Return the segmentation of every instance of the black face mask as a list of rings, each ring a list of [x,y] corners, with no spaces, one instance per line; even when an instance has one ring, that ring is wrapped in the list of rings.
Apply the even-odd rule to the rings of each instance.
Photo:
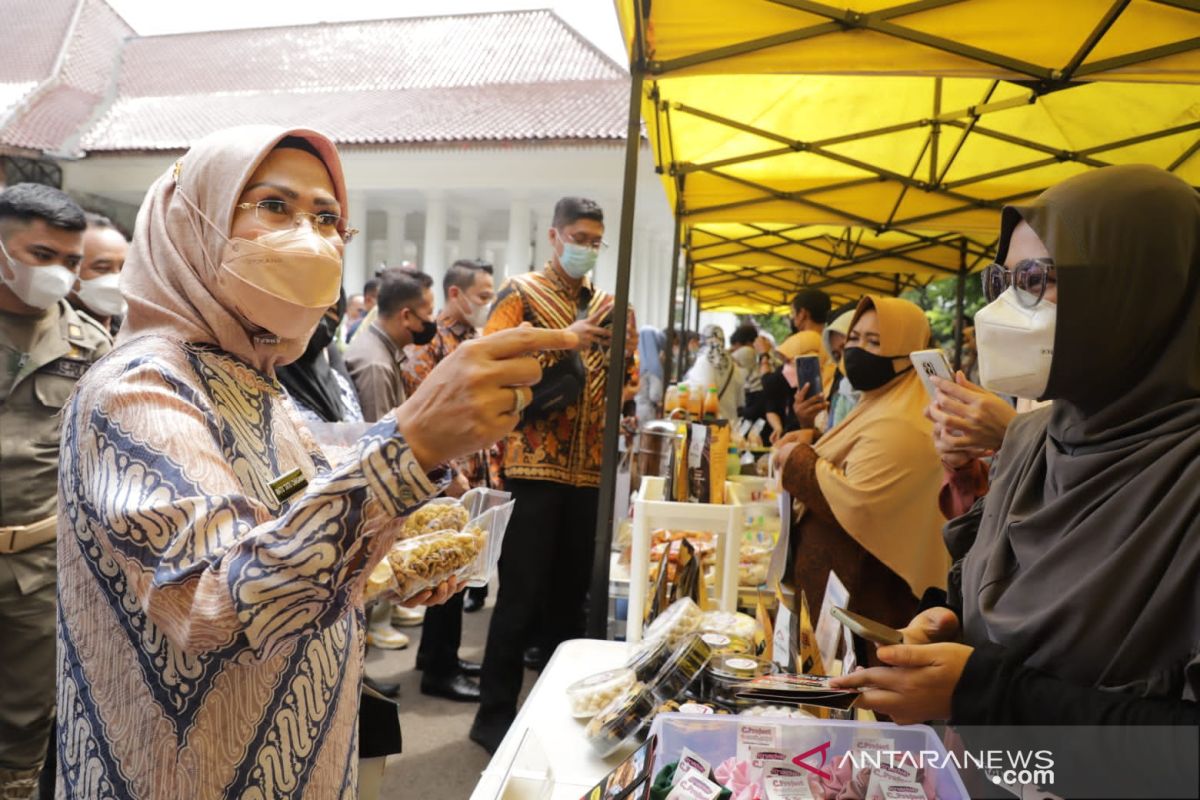
[[[410,329],[413,344],[418,345],[425,345],[431,342],[437,333],[437,326],[436,321],[422,321],[422,328],[415,332]]]
[[[847,347],[844,351],[843,357],[846,375],[854,389],[868,391],[882,387],[899,375],[908,371],[908,367],[898,373],[894,370],[893,357],[881,356],[870,352],[861,347]]]

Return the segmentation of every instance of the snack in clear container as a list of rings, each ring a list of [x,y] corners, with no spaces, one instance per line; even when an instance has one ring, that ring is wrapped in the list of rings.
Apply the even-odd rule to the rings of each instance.
[[[504,536],[516,501],[509,501],[499,505],[493,505],[471,520],[462,531],[479,537],[481,543],[479,555],[474,563],[459,576],[461,583],[468,587],[485,587],[491,576],[496,570],[501,553]]]
[[[750,561],[742,560],[739,564],[739,586],[748,587],[757,587],[766,582],[769,571],[770,560],[754,560]]]
[[[746,614],[724,611],[711,611],[704,612],[698,626],[698,630],[702,632],[712,632],[753,642],[757,627],[757,623],[755,619]]]
[[[775,718],[810,719],[817,719],[815,715],[799,707],[790,707],[771,705],[749,705],[739,712],[739,716]]]
[[[673,649],[684,639],[699,628],[703,613],[692,599],[686,597],[675,602],[661,613],[650,625],[643,634],[644,639],[665,639],[669,647]]]
[[[445,531],[461,531],[470,520],[468,510],[456,500],[448,498],[439,498],[430,501],[405,518],[401,528],[400,539],[406,539],[421,535]]]
[[[654,681],[649,687],[649,691],[655,696],[660,703],[680,698],[700,675],[712,654],[711,648],[699,634],[693,634],[683,641],[673,652]]]
[[[585,734],[589,743],[601,758],[607,757],[646,728],[655,714],[656,703],[653,696],[643,684],[636,683],[594,716],[585,728]]]
[[[364,600],[368,602],[381,595],[393,586],[394,580],[393,572],[388,559],[384,557],[373,569],[368,575],[364,591]]]
[[[593,675],[578,681],[567,687],[566,692],[572,715],[577,718],[590,718],[608,705],[618,696],[627,692],[637,681],[634,671],[628,668],[618,668]]]
[[[406,600],[428,589],[434,588],[451,577],[460,577],[464,569],[471,567],[479,554],[484,543],[477,535],[456,530],[444,530],[399,541],[388,554],[387,560],[391,567],[395,579],[394,591],[401,600]]]
[[[702,634],[702,637],[712,650],[714,655],[754,654],[754,648],[753,643],[739,637],[733,637],[721,633],[710,632]]]
[[[736,693],[743,683],[773,672],[774,668],[770,661],[745,655],[730,654],[713,656],[704,672],[704,696],[708,701],[729,708],[738,708],[739,702]]]
[[[638,646],[626,666],[634,671],[639,681],[648,682],[655,677],[671,653],[671,649],[664,638],[644,639]]]

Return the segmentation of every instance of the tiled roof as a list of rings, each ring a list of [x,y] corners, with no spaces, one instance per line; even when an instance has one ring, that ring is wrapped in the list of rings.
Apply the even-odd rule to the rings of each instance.
[[[0,131],[6,118],[44,81],[51,77],[59,51],[75,11],[75,4],[64,2],[47,4],[39,0],[0,0],[0,18],[5,22],[0,27],[0,54],[8,55],[0,64]],[[19,52],[20,58],[10,57]],[[0,134],[0,144],[5,138]]]
[[[38,150],[56,151],[72,138],[89,119],[103,98],[110,81],[123,40],[134,32],[103,0],[81,0],[80,4],[68,3],[41,3],[36,10],[31,7],[18,14],[18,28],[22,27],[21,19],[39,18],[42,8],[50,9],[50,14],[61,13],[63,6],[71,13],[78,7],[78,17],[74,25],[59,31],[58,48],[66,40],[66,48],[56,73],[51,74],[58,51],[51,54],[41,84],[13,100],[22,103],[0,129],[0,144]],[[34,59],[44,63],[51,48],[40,36],[34,36],[32,50]],[[10,70],[6,64],[1,68],[6,78],[22,68]],[[1,37],[8,38],[7,30]]]
[[[436,143],[440,142],[617,139],[624,138],[629,90],[625,82],[611,80],[581,84],[572,80],[549,83],[343,92],[325,91],[282,93],[262,92],[121,98],[79,143],[87,151],[184,149],[192,141],[215,129],[251,122],[316,127],[341,144]]]
[[[6,95],[26,95],[25,104],[0,131],[0,143],[49,151],[142,151],[182,149],[208,132],[232,125],[260,122],[316,127],[340,142],[364,144],[601,139],[624,137],[628,80],[623,70],[550,11],[539,10],[136,37],[103,0],[80,0],[83,5],[59,74],[31,94],[25,86],[34,70],[18,73],[0,61],[0,111]]]
[[[532,11],[386,20],[210,32],[139,38],[129,43],[124,56],[118,87],[121,98],[226,92],[364,91],[621,79],[623,71],[549,11]]]

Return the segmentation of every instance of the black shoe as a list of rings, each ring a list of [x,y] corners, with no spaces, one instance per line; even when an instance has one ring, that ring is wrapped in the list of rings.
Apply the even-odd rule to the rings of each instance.
[[[524,665],[526,668],[540,673],[545,667],[548,661],[548,657],[544,649],[539,646],[533,646],[525,649],[523,656]]]
[[[480,702],[480,689],[478,684],[462,675],[457,675],[447,678],[436,679],[427,675],[422,678],[420,689],[422,694],[439,697],[459,702]]]
[[[484,608],[486,599],[486,595],[482,594],[477,594],[469,589],[464,598],[463,605],[463,609],[465,613],[474,613]]]
[[[363,680],[364,685],[386,697],[399,698],[401,687],[398,682],[394,682],[390,683],[377,681],[374,679],[364,675]]]
[[[504,738],[506,731],[497,731],[487,727],[483,726],[476,720],[469,732],[469,739],[484,748],[490,755],[494,755],[498,749]]]
[[[457,660],[457,667],[460,674],[467,677],[476,678],[481,677],[482,666],[479,662],[474,662],[463,659]]]

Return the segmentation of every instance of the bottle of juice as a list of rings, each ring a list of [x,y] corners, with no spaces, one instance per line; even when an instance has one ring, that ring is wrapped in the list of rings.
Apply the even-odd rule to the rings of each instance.
[[[689,417],[691,421],[696,422],[701,421],[703,416],[704,398],[704,393],[698,389],[695,391],[689,391],[688,400],[688,407]]]
[[[686,383],[679,383],[677,390],[677,396],[678,408],[682,410],[685,419],[688,419],[691,412],[691,394],[689,385]]]
[[[706,422],[712,422],[717,420],[720,415],[720,411],[718,394],[716,386],[710,384],[706,393],[703,406],[703,420]]]
[[[664,397],[663,414],[664,418],[670,418],[673,411],[679,408],[679,399],[677,389],[675,385],[671,385],[667,387]]]

